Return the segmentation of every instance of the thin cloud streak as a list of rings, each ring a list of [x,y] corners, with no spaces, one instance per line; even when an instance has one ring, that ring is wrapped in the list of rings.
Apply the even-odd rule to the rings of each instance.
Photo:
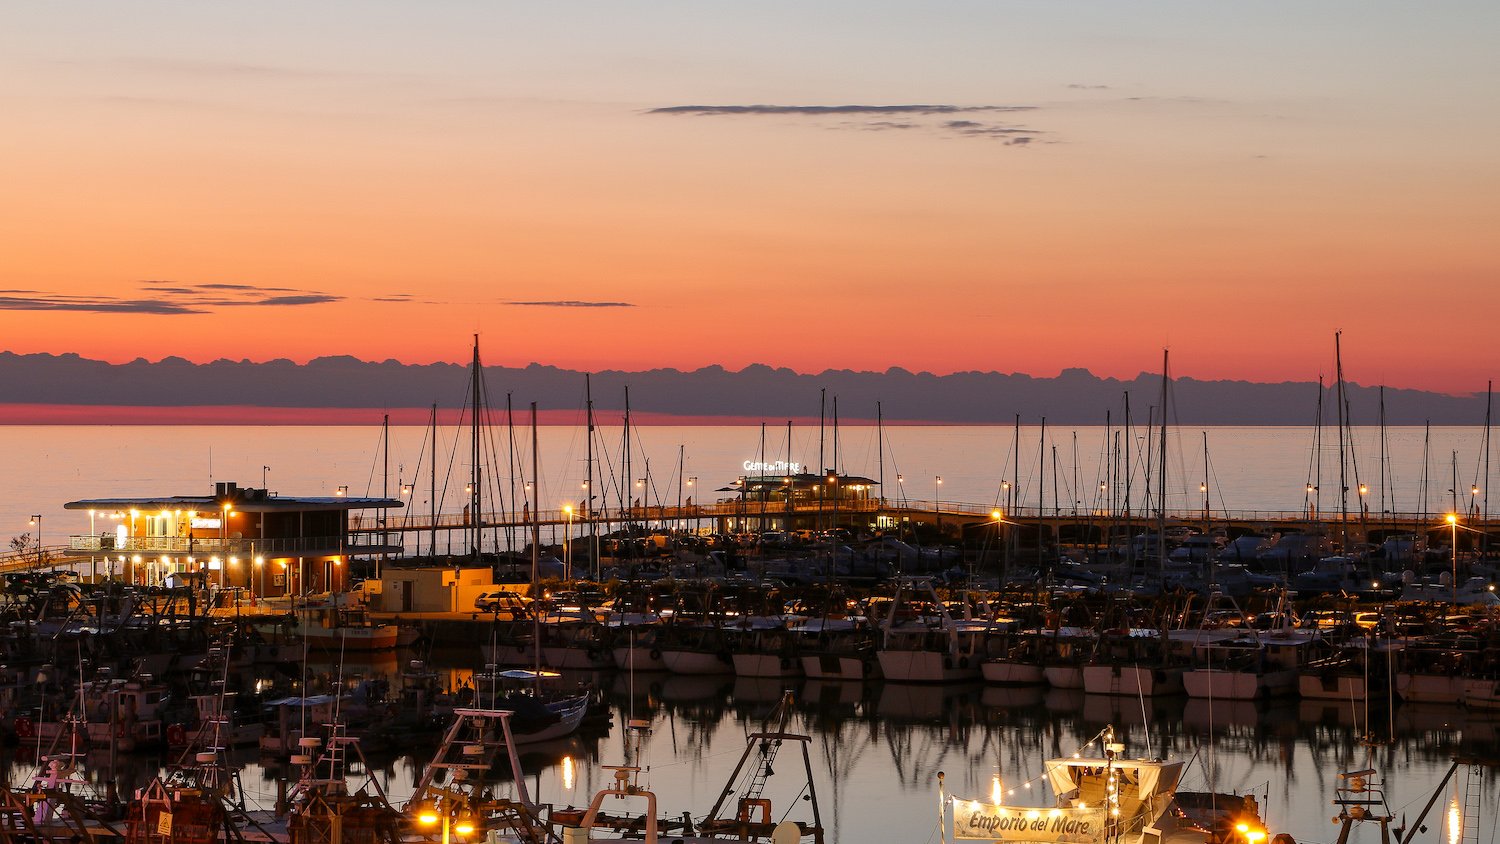
[[[537,307],[582,308],[620,308],[637,307],[634,303],[623,302],[566,300],[555,300],[553,301],[519,301],[503,303],[510,306]]]
[[[795,115],[814,116],[837,115],[879,115],[906,114],[927,116],[976,112],[1014,112],[1035,110],[1036,106],[1000,105],[986,105],[964,106],[947,104],[856,105],[806,106],[756,104],[752,105],[689,105],[660,107],[648,110],[646,114],[704,116],[743,115]]]

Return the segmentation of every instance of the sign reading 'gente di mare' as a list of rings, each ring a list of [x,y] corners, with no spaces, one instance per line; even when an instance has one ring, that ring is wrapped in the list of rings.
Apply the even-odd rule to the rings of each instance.
[[[1104,840],[1105,816],[1103,809],[1029,809],[999,806],[971,801],[955,800],[954,805],[954,830],[957,838],[1007,842],[1042,842],[1046,844],[1095,844]]]
[[[800,474],[802,470],[802,464],[797,462],[778,461],[770,462],[765,462],[745,460],[742,465],[745,472],[756,474],[779,475]]]

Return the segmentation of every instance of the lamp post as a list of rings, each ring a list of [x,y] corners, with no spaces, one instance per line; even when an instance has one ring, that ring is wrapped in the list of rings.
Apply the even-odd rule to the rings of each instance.
[[[425,805],[419,810],[418,819],[419,823],[428,827],[441,823],[441,844],[450,844],[453,832],[462,837],[470,835],[475,830],[472,822],[466,815],[455,819],[452,814],[450,808],[445,806],[443,812],[430,805]]]
[[[1452,605],[1456,609],[1458,602],[1458,559],[1457,540],[1458,518],[1456,513],[1451,513],[1446,516],[1451,532],[1452,588]]]
[[[30,524],[36,526],[37,560],[37,565],[39,568],[45,563],[45,551],[43,543],[42,524],[43,515],[39,514],[35,514],[30,517]]]
[[[942,538],[941,512],[940,501],[940,489],[943,482],[941,476],[935,476],[935,480],[934,491],[935,489],[934,504],[935,522],[937,531],[938,543],[941,544]]]
[[[564,541],[564,549],[565,580],[572,580],[572,528],[574,509],[573,504],[564,504],[563,510],[567,517],[567,524]]]

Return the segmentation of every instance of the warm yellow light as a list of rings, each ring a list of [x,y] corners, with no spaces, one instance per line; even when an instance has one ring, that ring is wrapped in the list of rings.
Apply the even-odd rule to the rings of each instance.
[[[996,509],[991,512],[991,517],[997,521],[1002,519],[1003,515],[1002,511]]]
[[[571,516],[573,512],[573,508],[571,504],[563,505],[563,512],[568,515]]]
[[[1455,514],[1449,513],[1451,514],[1447,514],[1445,518],[1447,523],[1451,525],[1456,525],[1458,518]]]
[[[1236,826],[1236,830],[1243,835],[1249,831],[1249,827],[1246,823],[1241,823]]]
[[[574,766],[571,756],[565,756],[562,761],[562,785],[564,789],[570,790],[573,788],[574,776]]]
[[[991,797],[992,803],[998,804],[1002,802],[1003,792],[1001,779],[998,773],[992,777],[992,790]]]
[[[474,826],[472,822],[467,820],[461,820],[452,828],[455,833],[462,836],[466,836],[474,832]]]
[[[239,563],[237,556],[229,556],[229,564],[236,567]]]
[[[1256,844],[1266,838],[1266,832],[1259,830],[1252,830],[1246,834],[1246,840],[1252,844]]]
[[[428,809],[423,809],[418,816],[419,822],[425,825],[432,825],[438,823],[439,817],[434,810]]]
[[[1462,838],[1462,818],[1458,801],[1456,797],[1451,800],[1448,810],[1448,833],[1447,837],[1449,844],[1459,844]]]
[[[1368,494],[1369,490],[1368,486],[1362,483],[1359,488],[1359,494],[1364,495]]]
[[[254,559],[254,564],[257,566],[263,565],[265,561],[264,557],[257,555]]]
[[[142,556],[137,554],[133,556],[132,560],[133,564],[140,564],[142,561]]]

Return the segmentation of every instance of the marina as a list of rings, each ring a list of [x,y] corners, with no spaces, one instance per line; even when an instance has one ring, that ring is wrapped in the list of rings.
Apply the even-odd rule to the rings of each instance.
[[[947,537],[948,550],[897,562],[919,574],[824,582],[818,548],[759,537],[726,556],[703,553],[685,539],[721,533],[749,510],[731,482],[722,502],[603,513],[549,548],[542,509],[486,522],[501,543],[514,520],[515,550],[426,557],[362,525],[369,513],[401,509],[402,496],[286,495],[221,482],[171,526],[182,498],[133,498],[118,488],[52,515],[57,524],[118,506],[160,514],[157,531],[84,533],[131,555],[149,542],[157,562],[126,577],[76,534],[42,565],[15,559],[8,592],[51,597],[12,604],[7,731],[19,742],[8,762],[12,786],[23,788],[60,748],[69,748],[58,771],[114,795],[175,793],[152,780],[196,759],[203,777],[245,788],[217,827],[288,844],[316,835],[292,809],[308,801],[305,770],[343,764],[378,781],[380,795],[339,789],[313,802],[379,818],[375,836],[433,836],[413,815],[445,800],[432,789],[432,762],[480,745],[451,732],[484,712],[508,712],[504,740],[462,770],[508,802],[452,804],[502,840],[598,840],[647,834],[607,802],[644,795],[660,839],[772,840],[780,819],[761,809],[756,788],[726,808],[711,783],[741,776],[724,765],[745,736],[783,732],[808,752],[805,796],[818,795],[822,817],[796,829],[800,841],[857,840],[900,830],[897,840],[929,840],[967,824],[1003,841],[1002,819],[1055,811],[1032,798],[1016,804],[996,790],[1041,788],[1055,758],[1109,752],[1088,771],[1139,770],[1143,759],[1175,759],[1184,802],[1250,806],[1262,832],[1317,842],[1340,781],[1322,774],[1377,769],[1385,773],[1385,800],[1430,795],[1457,758],[1483,824],[1492,800],[1476,760],[1500,757],[1490,676],[1500,676],[1495,615],[1483,605],[1453,613],[1448,586],[1417,599],[1312,589],[1284,576],[1217,605],[1179,589],[1171,595],[1068,570],[1113,572],[1121,561],[1086,554],[1090,542],[1064,542],[1065,528],[1106,514],[1044,513],[1052,585],[998,580],[1007,554],[1021,570],[1037,555],[1036,532],[1005,531],[1027,523],[1024,507],[997,521],[980,503],[871,501],[841,510],[851,547],[887,513],[899,530]],[[588,571],[596,562],[586,536],[635,521],[672,539],[661,556],[596,558],[619,582],[606,588],[562,579],[567,569],[547,569],[548,594],[497,576],[556,555]],[[1160,827],[1169,795],[1142,792],[1128,826],[1100,825],[1098,801],[1074,795],[1056,817],[1114,840]],[[1343,521],[1264,513],[1240,535],[1302,535]],[[233,517],[262,541],[286,577],[265,579]],[[1119,534],[1201,524],[1186,513],[1127,523]],[[1465,571],[1485,572],[1482,533],[1461,554]],[[132,646],[104,651],[86,637],[95,627]],[[1425,520],[1386,514],[1403,536]],[[1189,550],[1201,532],[1172,532],[1169,541]],[[1167,562],[1145,558],[1135,570],[1148,577]],[[1208,566],[1190,550],[1174,570]],[[308,531],[306,513],[339,514]],[[1228,532],[1237,529],[1229,511],[1210,517]],[[1441,573],[1455,555],[1446,548],[1431,565]],[[278,539],[275,520],[305,527]],[[945,811],[923,813],[941,792]],[[445,529],[429,520],[413,537]],[[981,794],[993,807],[972,814]]]

